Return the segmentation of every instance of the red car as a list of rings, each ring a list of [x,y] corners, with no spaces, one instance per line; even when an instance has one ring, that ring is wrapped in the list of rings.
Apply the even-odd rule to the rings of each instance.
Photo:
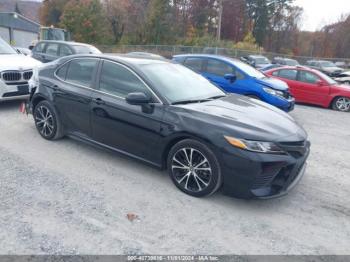
[[[332,108],[339,111],[348,112],[350,111],[350,86],[339,84],[328,76],[319,71],[304,67],[298,66],[296,67],[284,67],[272,69],[264,73],[270,76],[285,81],[289,86],[291,94],[295,97],[296,102],[300,102],[305,103],[319,105],[326,108]]]

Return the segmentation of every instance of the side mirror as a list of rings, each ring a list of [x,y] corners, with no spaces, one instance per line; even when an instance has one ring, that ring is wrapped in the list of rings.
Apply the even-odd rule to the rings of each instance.
[[[28,48],[29,50],[33,50],[34,46],[32,45],[31,44]]]
[[[151,97],[145,94],[146,93],[139,92],[135,92],[133,93],[129,93],[126,98],[126,102],[132,105],[145,105],[151,102]]]
[[[225,74],[224,78],[229,81],[231,82],[229,83],[232,83],[236,81],[237,79],[238,78],[234,75],[232,74]]]

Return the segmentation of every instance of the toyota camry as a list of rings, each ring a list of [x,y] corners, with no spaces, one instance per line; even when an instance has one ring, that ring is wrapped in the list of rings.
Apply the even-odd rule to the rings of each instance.
[[[89,142],[126,155],[167,170],[173,183],[183,192],[196,197],[208,196],[221,188],[225,194],[241,198],[269,198],[284,195],[298,183],[304,174],[310,146],[306,133],[291,116],[277,108],[258,100],[234,94],[227,94],[200,75],[181,65],[170,61],[147,58],[138,58],[119,55],[79,55],[62,58],[36,70],[30,83],[32,92],[27,108],[33,115],[37,130],[44,139],[55,140],[66,136]]]

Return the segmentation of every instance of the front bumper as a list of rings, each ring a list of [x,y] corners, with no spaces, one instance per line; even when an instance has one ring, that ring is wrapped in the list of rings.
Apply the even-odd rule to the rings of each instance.
[[[282,147],[287,153],[282,155],[268,154],[250,152],[230,147],[223,149],[220,160],[222,169],[224,194],[235,197],[247,199],[256,198],[265,199],[279,197],[286,194],[295,187],[302,178],[306,169],[306,162],[310,152],[310,142],[306,141],[302,145],[301,142],[289,143],[282,143]]]
[[[29,87],[28,82],[23,82],[11,84],[7,84],[1,80],[0,81],[0,101],[10,100],[23,99],[27,99],[29,96]]]

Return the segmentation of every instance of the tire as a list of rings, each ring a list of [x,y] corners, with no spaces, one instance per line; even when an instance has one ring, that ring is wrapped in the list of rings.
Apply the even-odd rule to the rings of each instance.
[[[56,110],[55,109],[48,101],[44,100],[44,101],[39,102],[36,106],[33,112],[33,115],[35,123],[36,128],[39,133],[44,139],[51,140],[57,140],[63,137],[63,132],[62,125]]]
[[[186,139],[175,144],[169,152],[167,162],[168,171],[171,178],[176,187],[186,194],[196,197],[202,197],[211,195],[218,190],[221,185],[222,181],[220,166],[218,161],[211,149],[210,149],[204,144],[198,141],[190,139]]]
[[[343,112],[350,112],[350,98],[346,97],[336,97],[332,103],[332,109]]]

